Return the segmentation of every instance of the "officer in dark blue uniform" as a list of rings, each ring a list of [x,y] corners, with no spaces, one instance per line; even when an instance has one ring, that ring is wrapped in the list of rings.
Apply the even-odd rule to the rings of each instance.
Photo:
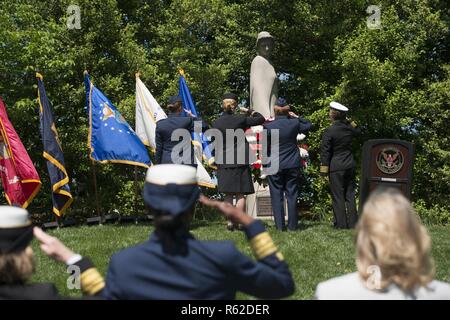
[[[112,256],[107,273],[106,285],[104,296],[109,299],[234,299],[237,290],[260,298],[281,298],[291,295],[294,291],[294,283],[287,265],[261,222],[256,221],[241,210],[227,203],[210,200],[202,196],[201,202],[206,205],[217,208],[223,212],[226,217],[236,223],[242,224],[257,260],[253,260],[240,252],[231,241],[198,241],[188,230],[195,206],[200,194],[196,179],[196,169],[189,166],[170,164],[153,166],[148,170],[144,190],[144,202],[153,210],[155,217],[155,231],[146,242],[124,250]]]
[[[322,137],[321,150],[321,162],[320,173],[329,179],[335,227],[340,229],[353,228],[357,221],[357,212],[355,200],[355,190],[356,186],[355,179],[355,163],[352,152],[352,142],[354,137],[360,134],[360,130],[355,123],[346,119],[346,115],[348,108],[334,101],[330,103],[330,111],[329,116],[333,124],[325,130]]]
[[[175,163],[196,166],[194,159],[194,152],[191,137],[194,130],[194,121],[202,121],[191,114],[188,116],[184,116],[181,114],[182,110],[182,99],[178,95],[169,97],[167,108],[168,112],[168,118],[159,120],[156,125],[156,132],[155,137],[156,147],[155,160],[156,164],[160,164]],[[202,131],[206,131],[206,124],[202,122]],[[184,129],[179,135],[174,132],[178,129]],[[173,157],[172,156],[172,151],[175,151]],[[175,133],[174,137],[171,136]]]
[[[31,247],[31,243],[34,237],[39,241],[41,252],[59,262],[64,263],[74,271],[78,270],[78,275],[82,292],[86,299],[100,296],[101,292],[105,285],[103,278],[89,259],[73,252],[56,238],[49,235],[40,229],[33,226],[30,220],[28,211],[22,208],[11,206],[0,206],[0,300],[47,300],[70,299],[69,297],[62,297],[53,283],[31,283],[30,279],[35,270],[35,257]]]
[[[275,129],[279,134],[278,149],[272,144],[269,151],[270,157],[270,166],[275,167],[274,161],[278,161],[278,170],[274,173],[270,172],[268,178],[272,204],[272,208],[277,229],[281,230],[285,230],[284,196],[286,196],[288,207],[288,230],[293,231],[297,229],[297,212],[296,203],[298,195],[298,182],[301,164],[300,152],[297,143],[297,135],[308,132],[312,128],[312,124],[308,121],[294,114],[286,103],[285,99],[279,97],[274,108],[275,114],[275,120],[268,122],[263,125],[268,131],[268,135],[273,135]]]

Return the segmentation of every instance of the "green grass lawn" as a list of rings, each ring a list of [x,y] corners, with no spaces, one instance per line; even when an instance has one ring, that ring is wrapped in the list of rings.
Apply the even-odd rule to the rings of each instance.
[[[317,284],[326,279],[356,270],[354,258],[353,231],[339,231],[334,229],[328,224],[316,222],[305,222],[302,229],[296,232],[279,232],[274,229],[272,222],[268,222],[268,228],[275,242],[282,252],[292,271],[296,284],[296,292],[289,299],[312,299]],[[49,233],[58,237],[69,247],[83,255],[88,256],[93,260],[101,273],[105,276],[110,255],[117,251],[146,240],[153,228],[151,225],[105,225],[101,226],[84,226],[53,230]],[[33,245],[36,255],[37,271],[32,280],[39,282],[49,281],[55,283],[62,294],[75,296],[80,295],[80,291],[67,289],[66,283],[68,274],[64,265],[56,263],[49,258],[42,255],[35,240]],[[450,226],[430,226],[428,229],[431,235],[433,243],[433,255],[436,265],[436,279],[450,282]],[[233,240],[244,253],[251,255],[251,251],[243,233],[238,231],[231,232],[226,230],[224,222],[214,222],[198,221],[193,224],[192,232],[198,239]],[[239,293],[238,299],[249,299],[253,298]]]

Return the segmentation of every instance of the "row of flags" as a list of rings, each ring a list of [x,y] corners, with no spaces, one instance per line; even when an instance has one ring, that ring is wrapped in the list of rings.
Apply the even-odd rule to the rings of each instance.
[[[95,87],[87,72],[85,72],[86,103],[89,116],[89,127],[88,142],[90,159],[103,163],[121,163],[144,167],[148,167],[152,165],[146,146],[154,152],[156,147],[155,138],[156,122],[167,117],[164,111],[136,73],[136,119],[134,131],[115,106],[99,89]],[[9,204],[26,208],[34,198],[41,186],[41,180],[27,152],[8,117],[4,103],[0,97],[0,172],[5,195]],[[40,132],[43,144],[43,156],[46,160],[52,189],[53,213],[58,216],[62,216],[73,200],[69,185],[69,179],[65,166],[63,151],[56,127],[51,105],[46,93],[42,75],[37,72],[39,110],[40,118]],[[196,147],[197,175],[199,185],[214,188],[216,184],[203,166],[201,159],[205,159],[209,163],[214,162],[205,137],[195,134],[192,138]],[[196,116],[198,115],[195,105],[184,77],[184,73],[180,72],[180,88],[179,94],[182,98],[184,108]]]

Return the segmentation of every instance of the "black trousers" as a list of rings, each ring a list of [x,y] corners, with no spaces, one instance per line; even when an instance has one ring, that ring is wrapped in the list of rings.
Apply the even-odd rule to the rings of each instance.
[[[334,223],[336,228],[354,228],[357,221],[357,212],[355,198],[355,190],[356,186],[355,179],[355,168],[345,170],[332,172],[329,174],[331,195],[332,197],[332,203],[334,218]],[[348,214],[348,220],[346,219]]]
[[[296,230],[298,221],[296,204],[298,193],[298,188],[299,168],[293,168],[291,169],[283,169],[279,172],[277,174],[268,176],[269,186],[271,198],[273,214],[274,214],[275,224],[277,229],[281,230],[285,229],[285,221],[284,198],[286,195],[288,211],[288,230]]]

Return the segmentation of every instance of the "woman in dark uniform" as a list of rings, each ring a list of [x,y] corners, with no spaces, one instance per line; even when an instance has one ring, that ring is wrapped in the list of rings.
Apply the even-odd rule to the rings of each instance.
[[[73,268],[79,272],[78,276],[83,294],[87,299],[88,296],[99,297],[105,285],[103,278],[89,259],[73,252],[57,239],[47,234],[39,228],[33,226],[30,220],[28,211],[22,208],[11,206],[0,206],[0,300],[46,300],[71,299],[67,297],[61,296],[56,287],[53,283],[34,283],[29,281],[35,271],[35,256],[31,244],[34,237],[39,241],[41,251],[58,262],[66,263],[67,267]],[[71,283],[68,278],[67,284]]]
[[[245,212],[245,200],[244,195],[253,194],[254,190],[249,161],[249,147],[245,137],[244,130],[250,127],[264,124],[265,118],[260,114],[249,109],[246,114],[235,114],[238,100],[237,94],[228,93],[223,96],[222,101],[223,114],[213,123],[212,127],[218,129],[222,133],[223,139],[223,143],[222,148],[218,147],[215,151],[215,157],[218,168],[217,176],[218,180],[218,191],[225,194],[225,202],[233,204],[233,197],[236,197],[236,207]],[[227,228],[232,231],[236,226],[229,222]],[[227,140],[227,130],[229,138],[234,133],[234,138]]]
[[[182,109],[182,99],[178,96],[170,96],[167,107],[168,114],[168,118],[157,121],[155,138],[156,146],[155,160],[156,164],[172,164],[172,163],[196,166],[194,159],[194,152],[191,137],[194,130],[194,121],[201,121],[201,119],[194,117],[190,112],[187,117],[181,115]],[[176,139],[172,139],[172,133],[178,129],[185,129],[186,134]],[[175,147],[179,148],[180,152],[174,157],[172,157],[172,152]],[[206,125],[202,121],[202,130],[206,130]]]
[[[346,119],[346,115],[348,108],[334,101],[330,103],[330,110],[329,115],[332,125],[324,131],[321,147],[321,164],[320,171],[321,175],[329,178],[335,227],[339,229],[353,228],[357,221],[357,213],[355,199],[355,190],[356,186],[355,179],[355,163],[352,152],[352,142],[354,137],[360,134],[360,130],[355,123]]]

